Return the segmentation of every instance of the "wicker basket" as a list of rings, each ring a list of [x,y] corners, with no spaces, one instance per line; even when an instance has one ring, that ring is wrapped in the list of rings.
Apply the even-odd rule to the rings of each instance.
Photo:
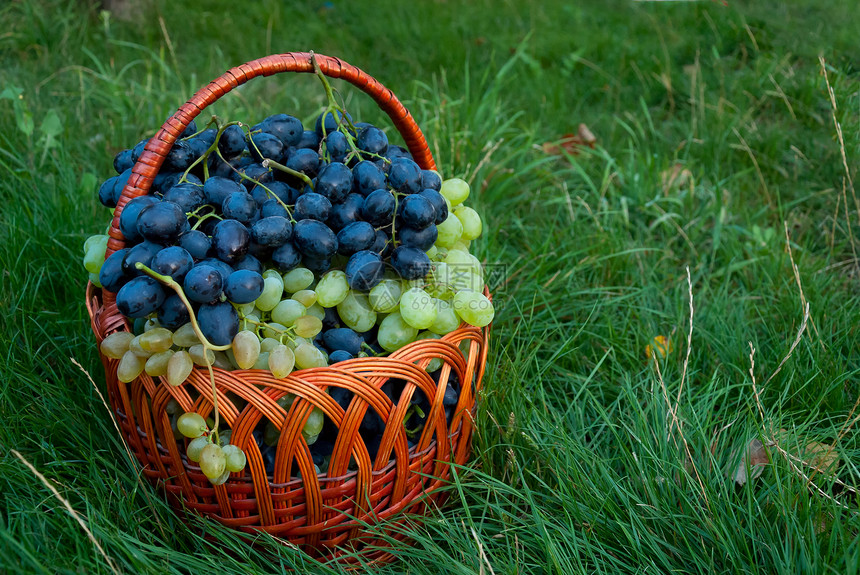
[[[262,530],[293,543],[319,559],[357,560],[355,555],[346,556],[345,550],[360,551],[361,561],[383,562],[391,558],[379,536],[370,536],[365,527],[405,512],[416,516],[441,503],[445,494],[438,490],[450,476],[450,463],[463,464],[469,457],[475,405],[486,363],[489,328],[480,329],[465,325],[438,340],[419,340],[386,357],[353,359],[331,367],[300,370],[281,380],[264,370],[214,370],[220,416],[232,430],[231,442],[244,449],[249,461],[245,471],[233,473],[225,484],[213,487],[194,463],[186,460],[184,443],[175,439],[165,407],[174,398],[184,411],[196,411],[206,417],[212,409],[212,390],[208,372],[197,367],[185,383],[176,387],[144,374],[127,385],[117,380],[118,361],[102,356],[110,401],[125,439],[143,467],[143,474],[165,489],[174,505],[212,518],[244,532]],[[200,112],[229,91],[255,77],[283,72],[314,72],[310,53],[290,53],[265,57],[230,70],[199,91],[170,118],[145,148],[115,209],[107,255],[125,247],[118,220],[124,206],[133,198],[146,193],[175,140]],[[436,168],[425,139],[412,117],[391,91],[360,70],[336,58],[315,55],[319,68],[329,77],[345,79],[365,92],[390,116],[418,164],[425,169]],[[318,406],[339,430],[327,469],[316,475],[310,451],[300,432],[313,408]],[[98,343],[112,332],[132,329],[115,305],[115,294],[88,285],[86,303]],[[418,441],[410,450],[402,421],[417,388],[429,397],[432,407]],[[266,475],[263,457],[251,433],[265,417],[282,431],[276,454],[274,476]],[[368,408],[374,410],[387,423],[376,458],[372,460],[358,430]],[[449,428],[442,404],[448,380],[454,373],[461,384],[459,400]],[[353,392],[354,399],[345,411],[325,391],[330,387],[343,387]],[[379,389],[392,377],[406,382],[399,400],[393,402]],[[437,383],[424,369],[434,357],[444,361]],[[298,398],[285,410],[276,401],[288,393]],[[395,540],[403,540],[393,529],[385,534]]]

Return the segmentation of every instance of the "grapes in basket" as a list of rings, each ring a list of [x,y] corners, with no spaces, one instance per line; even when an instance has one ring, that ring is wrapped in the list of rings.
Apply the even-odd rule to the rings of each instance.
[[[118,223],[126,246],[105,259],[107,236],[93,236],[84,244],[84,264],[94,285],[115,293],[117,309],[134,323],[134,332],[116,332],[102,341],[101,352],[118,361],[118,380],[129,383],[144,372],[173,386],[181,385],[196,366],[229,370],[264,369],[281,379],[297,369],[318,368],[359,357],[386,355],[418,339],[437,338],[456,329],[462,322],[483,328],[493,320],[493,305],[483,293],[483,269],[468,247],[482,233],[482,218],[465,203],[471,190],[463,179],[442,180],[438,173],[421,169],[404,148],[390,144],[384,131],[367,123],[357,123],[333,101],[310,130],[290,114],[271,115],[254,126],[215,119],[199,131],[193,121],[172,148],[148,193],[125,204]],[[190,439],[186,453],[215,485],[245,466],[244,454],[233,445],[221,446],[213,427],[194,412],[173,417],[177,431]],[[146,141],[115,156],[116,174],[101,185],[98,198],[106,207],[115,207]],[[322,416],[308,419],[304,438],[312,445],[322,430]],[[404,425],[420,428],[424,415],[418,398]],[[446,393],[446,407],[452,408],[458,392],[456,381]],[[376,433],[370,411],[363,426],[369,434]],[[261,429],[262,442],[271,445],[272,429]],[[427,370],[438,370],[442,361],[434,358]]]

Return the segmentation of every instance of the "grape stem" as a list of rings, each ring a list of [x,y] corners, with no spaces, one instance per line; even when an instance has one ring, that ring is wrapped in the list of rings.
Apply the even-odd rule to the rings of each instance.
[[[288,167],[273,160],[266,157],[261,164],[262,164],[264,168],[273,168],[300,179],[313,190],[313,184],[311,178],[305,174]]]
[[[205,350],[220,351],[225,351],[233,347],[229,344],[220,346],[213,345],[205,336],[200,328],[191,305],[186,296],[181,286],[170,276],[157,273],[140,262],[135,263],[136,269],[142,271],[175,291],[185,306],[189,314],[190,322],[197,336]],[[216,444],[218,444],[218,438],[219,412],[217,398],[217,392],[212,365],[207,362],[207,368],[209,373],[213,396],[214,425],[212,432]]]

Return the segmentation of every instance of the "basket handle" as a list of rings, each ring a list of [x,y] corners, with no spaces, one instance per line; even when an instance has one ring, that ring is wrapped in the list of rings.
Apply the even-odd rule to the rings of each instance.
[[[202,88],[167,120],[157,134],[149,140],[137,162],[133,167],[131,176],[118,201],[109,233],[106,257],[125,247],[125,239],[119,229],[119,219],[124,207],[131,199],[146,194],[172,146],[192,120],[207,107],[235,88],[258,76],[268,76],[285,72],[314,73],[312,58],[315,58],[323,74],[329,77],[344,79],[369,95],[392,120],[417,164],[424,169],[435,169],[436,165],[424,136],[411,114],[388,88],[358,68],[334,57],[308,53],[291,52],[260,58],[231,69]]]

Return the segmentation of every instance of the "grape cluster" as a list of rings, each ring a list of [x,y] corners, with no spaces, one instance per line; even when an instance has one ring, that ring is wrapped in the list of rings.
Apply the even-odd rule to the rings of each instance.
[[[284,114],[272,115],[253,127],[216,118],[202,131],[191,123],[169,153],[148,194],[127,202],[118,223],[127,245],[105,259],[107,236],[93,236],[86,241],[84,264],[94,284],[116,294],[117,310],[136,323],[134,333],[118,332],[102,341],[103,354],[119,360],[118,379],[128,383],[144,372],[175,386],[184,382],[195,365],[225,369],[267,369],[279,379],[298,369],[321,367],[358,357],[386,354],[420,338],[438,337],[456,329],[463,322],[483,328],[493,320],[494,309],[483,292],[483,268],[468,247],[482,233],[482,218],[463,202],[469,197],[469,184],[459,179],[442,180],[436,172],[421,169],[404,148],[390,144],[385,133],[371,124],[353,123],[350,115],[331,105],[308,131],[297,118]],[[102,184],[98,197],[105,206],[115,208],[133,166],[146,146],[146,139],[113,159],[117,174]],[[205,473],[214,483],[225,471],[209,434],[201,432],[191,443]],[[308,419],[304,437],[311,445],[323,431],[322,414]],[[271,428],[254,433],[263,448],[271,445]],[[372,443],[375,421],[362,425]],[[417,399],[411,418],[426,410]],[[438,371],[442,360],[433,360],[427,371]],[[201,436],[209,444],[197,454]]]

